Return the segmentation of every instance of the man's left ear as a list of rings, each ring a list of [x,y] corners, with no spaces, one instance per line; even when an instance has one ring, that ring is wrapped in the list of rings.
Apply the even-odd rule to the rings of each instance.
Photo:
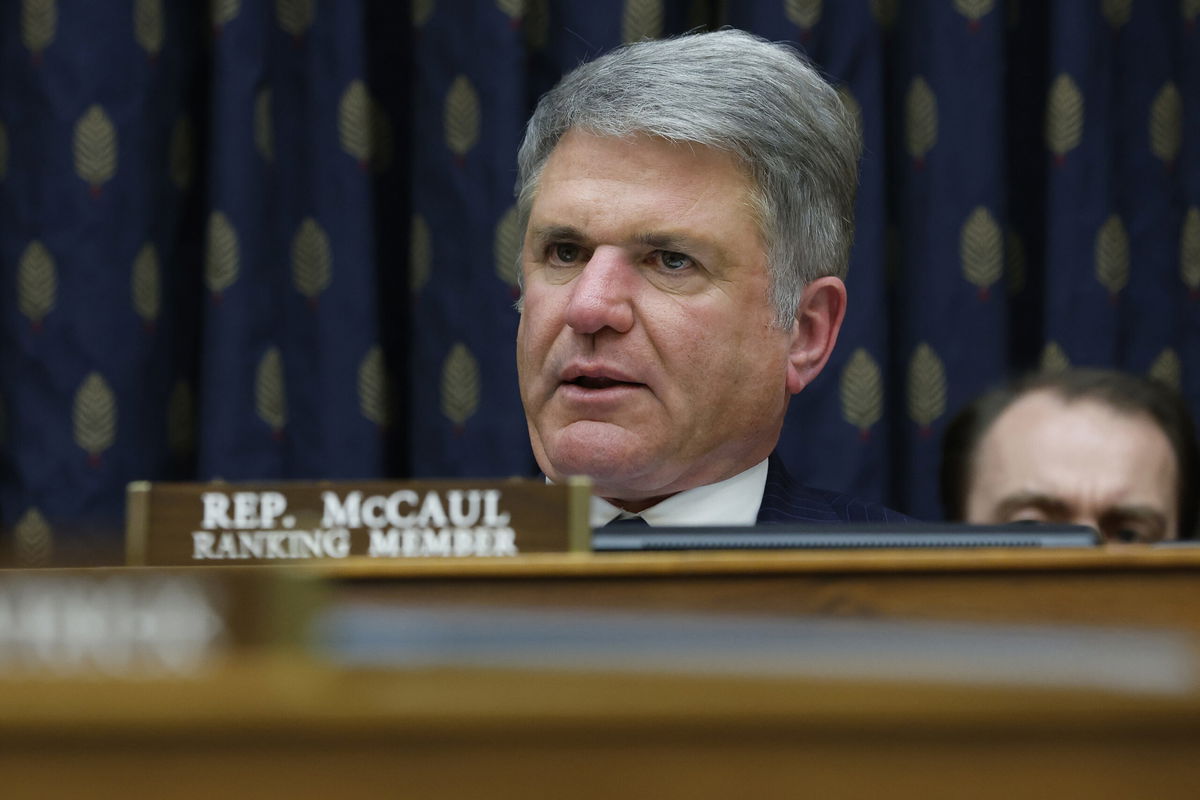
[[[812,281],[805,288],[797,310],[793,325],[787,376],[787,388],[790,394],[796,394],[815,379],[827,362],[834,348],[846,312],[847,294],[843,281],[837,277],[827,276]]]

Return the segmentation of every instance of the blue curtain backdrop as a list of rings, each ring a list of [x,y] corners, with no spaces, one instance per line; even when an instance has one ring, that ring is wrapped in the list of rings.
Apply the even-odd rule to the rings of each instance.
[[[0,543],[18,563],[43,564],[76,547],[119,548],[127,481],[527,475],[533,469],[515,379],[514,154],[535,99],[571,66],[625,41],[729,24],[800,46],[827,72],[862,116],[866,143],[847,321],[836,354],[821,378],[794,401],[782,444],[784,459],[804,481],[877,499],[923,518],[939,517],[935,480],[940,432],[949,417],[975,394],[1018,370],[1074,364],[1113,365],[1175,383],[1200,413],[1200,5],[1196,0],[1005,2],[998,0],[711,0],[216,0],[210,3],[157,0],[0,0]]]

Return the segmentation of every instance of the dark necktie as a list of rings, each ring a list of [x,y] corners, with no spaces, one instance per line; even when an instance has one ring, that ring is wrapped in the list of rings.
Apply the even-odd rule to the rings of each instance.
[[[650,527],[648,523],[640,516],[634,516],[625,518],[616,518],[603,526],[607,530],[624,530],[629,531],[633,529],[638,529]]]

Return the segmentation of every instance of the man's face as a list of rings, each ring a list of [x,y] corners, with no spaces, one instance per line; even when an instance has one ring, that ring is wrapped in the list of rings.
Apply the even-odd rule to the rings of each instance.
[[[624,501],[625,507],[644,507],[669,494],[728,478],[767,457],[777,439],[789,396],[788,352],[796,330],[774,325],[764,244],[751,210],[749,183],[730,156],[701,146],[671,143],[646,136],[618,139],[571,131],[558,142],[541,175],[523,246],[524,304],[517,339],[519,381],[534,453],[543,471],[555,481],[570,475],[592,476],[597,495]]]
[[[974,523],[999,523],[1023,520],[1040,520],[1093,526],[1109,541],[1150,542],[1178,538],[1176,490],[1178,478],[1176,461],[1168,439],[1148,415],[1124,413],[1095,400],[1083,399],[1067,402],[1049,391],[1035,391],[1018,399],[997,418],[978,445],[966,505],[966,521]]]

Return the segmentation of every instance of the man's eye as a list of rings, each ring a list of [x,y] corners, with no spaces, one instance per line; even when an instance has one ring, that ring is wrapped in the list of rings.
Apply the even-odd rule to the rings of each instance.
[[[566,243],[559,243],[550,246],[551,259],[555,262],[562,264],[573,264],[578,262],[581,257],[581,249],[578,245]]]
[[[1035,509],[1024,509],[1011,514],[1004,522],[1015,523],[1030,522],[1039,523],[1049,521],[1047,515]]]
[[[671,271],[675,271],[685,269],[693,264],[693,260],[688,256],[681,253],[669,251],[658,251],[659,259],[664,267]]]
[[[1110,542],[1129,543],[1151,543],[1159,541],[1163,538],[1152,526],[1139,524],[1119,523],[1114,525],[1107,525],[1103,531],[1105,540]]]

